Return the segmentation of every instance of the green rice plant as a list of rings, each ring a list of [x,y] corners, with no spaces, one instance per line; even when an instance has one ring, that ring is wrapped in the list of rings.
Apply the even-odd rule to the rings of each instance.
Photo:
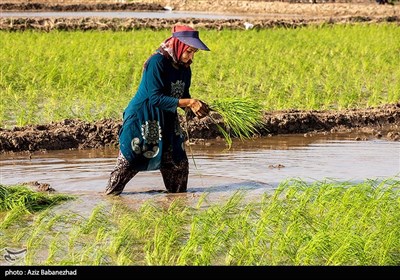
[[[72,197],[67,195],[60,195],[62,194],[53,195],[34,191],[25,186],[18,185],[16,186],[8,186],[0,185],[0,212],[7,212],[1,222],[0,227],[3,228],[8,227],[13,221],[17,220],[25,215],[40,211],[66,200],[72,199]]]
[[[180,251],[176,264],[181,265],[204,265],[223,264],[224,255],[226,246],[233,240],[232,236],[234,235],[236,227],[232,226],[241,210],[240,203],[243,200],[244,193],[239,191],[232,195],[224,204],[211,206],[198,213],[194,213],[190,227],[189,238]]]
[[[44,217],[46,217],[48,212],[44,211],[41,216],[39,214],[39,219],[33,222],[31,230],[25,232],[26,236],[24,239],[25,248],[27,249],[27,253],[25,259],[26,264],[32,265],[36,262],[42,262],[46,257],[48,253],[48,249],[44,250],[43,247],[47,246],[50,239],[52,235],[46,234],[48,235],[42,233],[46,232],[46,224],[42,222]]]
[[[147,242],[152,235],[155,221],[159,220],[159,212],[150,201],[144,203],[137,211],[133,211],[130,209],[117,203],[114,203],[112,208],[111,215],[112,226],[108,231],[110,235],[105,241],[104,245],[109,260],[113,263],[120,265],[128,265],[132,264],[139,265],[144,265],[146,256],[144,251],[142,250],[143,246],[152,246]]]
[[[50,194],[41,192],[37,192],[25,186],[21,185],[10,186],[0,185],[0,211],[4,211],[11,210],[16,207],[22,207],[26,209],[30,213],[36,212],[47,208],[63,201],[73,199],[73,197],[68,195],[62,194]]]
[[[36,265],[241,265],[326,265],[330,266],[345,265],[399,265],[400,246],[400,182],[397,177],[383,180],[367,180],[357,183],[331,181],[327,180],[309,183],[296,179],[282,181],[275,190],[247,199],[246,191],[239,191],[215,203],[206,202],[206,194],[199,197],[192,208],[180,195],[169,201],[157,202],[151,199],[134,209],[121,199],[114,199],[95,207],[89,216],[85,217],[65,208],[60,212],[54,213],[55,207],[34,214],[34,218],[23,225],[23,235],[12,240],[12,245],[18,248],[28,248],[23,264]],[[21,224],[15,219],[0,237],[0,244],[11,245],[5,241]]]
[[[259,102],[244,98],[224,98],[222,99],[214,100],[209,105],[210,109],[219,113],[222,117],[225,127],[223,127],[210,115],[209,115],[224,137],[230,149],[232,143],[232,137],[237,137],[242,140],[251,138],[257,133],[257,129],[262,126],[263,116],[263,105]]]
[[[181,245],[183,240],[185,240],[186,232],[184,229],[188,221],[188,210],[182,202],[181,200],[177,199],[170,204],[167,209],[162,209],[158,216],[152,224],[153,226],[153,232],[144,248],[146,252],[145,260],[147,265],[172,265],[176,263],[176,251]]]
[[[392,238],[399,235],[398,222],[394,222],[398,206],[394,201],[398,199],[399,193],[399,180],[386,180],[382,182],[370,181],[354,185],[350,183],[320,182],[310,185],[300,181],[299,180],[283,182],[273,195],[265,195],[262,201],[259,215],[252,223],[256,226],[249,239],[243,239],[232,247],[230,253],[229,264],[250,265],[270,264],[275,265],[366,265],[377,264],[382,265],[381,257],[382,253],[376,254],[382,248],[391,248],[384,262],[394,264],[398,263],[396,259],[400,249],[400,243]],[[387,212],[391,219],[386,225],[376,226],[381,217],[372,213],[382,208],[375,205],[378,201],[384,204]],[[379,240],[384,243],[388,240],[388,244],[375,244],[375,252],[369,251],[370,242],[380,235]],[[382,197],[390,196],[392,203]],[[380,198],[375,197],[379,192]]]
[[[213,51],[197,53],[192,67],[193,79],[191,87],[191,96],[210,102],[225,98],[248,99],[263,105],[263,110],[302,109],[328,109],[363,108],[398,102],[400,95],[399,69],[400,59],[396,50],[400,44],[400,33],[397,23],[380,23],[379,24],[317,25],[293,29],[279,28],[256,30],[202,30],[202,37]],[[97,31],[12,32],[0,31],[0,50],[0,92],[2,99],[0,106],[0,127],[11,127],[77,118],[87,121],[109,118],[120,119],[124,108],[134,94],[139,84],[144,62],[163,40],[171,34],[169,30],[140,29],[131,32]]]

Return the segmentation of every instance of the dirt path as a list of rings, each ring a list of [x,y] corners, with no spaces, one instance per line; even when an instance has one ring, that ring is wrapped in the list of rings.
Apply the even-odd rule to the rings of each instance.
[[[381,107],[358,110],[332,111],[282,111],[265,113],[263,126],[258,128],[259,134],[254,136],[271,136],[281,134],[304,134],[305,138],[309,134],[339,132],[358,132],[357,140],[366,140],[380,138],[396,141],[400,141],[400,103],[387,105]],[[121,126],[121,121],[108,119],[90,123],[78,120],[65,120],[61,122],[42,125],[31,125],[23,127],[16,127],[11,130],[0,129],[0,153],[11,152],[46,150],[73,149],[98,148],[113,145],[118,145],[118,131]],[[206,143],[207,139],[222,138],[216,124],[208,117],[201,120],[194,119],[186,123],[182,120],[183,126],[187,126],[191,142],[196,143]],[[219,119],[219,125],[223,125],[222,119],[214,115],[213,119]]]

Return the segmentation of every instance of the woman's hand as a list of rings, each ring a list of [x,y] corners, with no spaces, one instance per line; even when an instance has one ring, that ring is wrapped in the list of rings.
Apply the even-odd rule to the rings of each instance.
[[[195,116],[199,118],[203,118],[209,114],[209,109],[208,105],[204,102],[200,100],[196,99],[180,99],[179,102],[179,107],[186,107],[190,108],[195,115]]]
[[[190,108],[193,112],[198,118],[202,118],[208,115],[209,114],[209,110],[208,105],[200,100],[196,100],[196,98],[194,103],[190,106]]]

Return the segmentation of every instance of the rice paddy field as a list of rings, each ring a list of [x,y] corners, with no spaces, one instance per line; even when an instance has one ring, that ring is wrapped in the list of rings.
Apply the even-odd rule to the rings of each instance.
[[[257,30],[201,30],[201,37],[213,51],[197,53],[192,67],[193,79],[191,96],[211,102],[229,97],[248,98],[260,104],[266,110],[293,109],[331,109],[360,108],[398,102],[400,98],[400,49],[400,30],[397,24],[320,25],[294,29],[280,28]],[[0,106],[0,125],[4,128],[57,121],[70,118],[92,121],[104,118],[120,118],[123,110],[138,86],[144,61],[170,34],[169,30],[152,31],[144,29],[130,32],[97,31],[9,32],[1,31],[0,47],[2,51],[0,55],[0,89],[3,101]]]
[[[245,201],[245,193],[239,191],[221,203],[207,205],[207,193],[200,197],[196,206],[190,206],[177,198],[168,204],[158,205],[149,201],[134,209],[125,206],[119,202],[113,200],[101,202],[87,216],[57,208],[59,204],[64,204],[75,197],[60,194],[54,195],[34,192],[23,186],[1,186],[1,226],[0,247],[18,248],[19,256],[13,255],[14,263],[25,265],[80,265],[201,266],[219,265],[238,266],[275,266],[279,265],[316,266],[398,266],[400,257],[400,180],[389,179],[382,182],[370,180],[357,184],[324,181],[310,184],[297,180],[283,181],[273,193],[263,195],[258,201]]]
[[[284,265],[307,266],[400,266],[400,179],[395,177],[380,181],[367,179],[359,183],[323,181],[308,183],[295,179],[281,182],[277,188],[255,200],[247,201],[245,192],[238,192],[220,203],[207,203],[207,193],[202,194],[196,205],[189,205],[178,197],[167,204],[159,204],[150,200],[133,209],[117,198],[103,199],[89,213],[77,213],[65,206],[79,198],[74,195],[35,192],[23,185],[0,186],[0,248],[4,248],[2,265],[63,265],[217,266],[275,266]],[[246,99],[261,105],[264,110],[297,109],[305,110],[324,109],[363,108],[397,102],[400,98],[400,30],[397,24],[376,24],[320,25],[294,29],[276,28],[261,30],[201,30],[200,36],[212,51],[197,53],[193,66],[192,96],[219,105],[218,101],[230,98]],[[53,32],[0,32],[0,89],[2,101],[0,105],[0,128],[59,121],[67,118],[91,121],[106,118],[118,119],[138,86],[144,61],[171,32],[165,30],[142,29],[129,32],[95,31]]]

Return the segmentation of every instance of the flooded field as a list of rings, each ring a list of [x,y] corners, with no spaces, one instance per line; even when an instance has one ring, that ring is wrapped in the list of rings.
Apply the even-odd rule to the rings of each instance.
[[[0,241],[4,253],[0,265],[65,264],[101,265],[105,264],[166,265],[165,260],[174,262],[183,255],[183,265],[199,264],[258,265],[269,264],[308,265],[398,265],[399,239],[395,237],[399,228],[398,192],[382,192],[372,184],[372,191],[361,183],[370,180],[379,182],[388,178],[400,179],[400,103],[374,108],[359,108],[340,111],[283,111],[264,114],[260,138],[241,142],[235,139],[231,149],[227,150],[224,140],[212,140],[220,136],[213,121],[186,122],[193,145],[187,146],[190,166],[188,193],[167,194],[159,171],[141,172],[129,182],[121,196],[111,197],[102,195],[117,156],[117,137],[121,120],[101,120],[90,123],[69,119],[54,123],[0,129],[0,185],[27,184],[35,188],[48,186],[57,193],[73,194],[77,199],[53,206],[52,211],[23,216],[17,207],[7,213]],[[174,11],[167,11],[161,6],[151,12],[113,7],[53,5],[49,0],[38,0],[47,4],[42,6],[14,0],[18,5],[0,4],[0,29],[5,31],[40,30],[135,30],[143,27],[159,30],[177,23],[192,24],[205,29],[259,29],[276,27],[302,27],[312,23],[398,23],[400,5],[378,5],[374,3],[331,3],[314,5],[257,1],[239,1],[236,5],[226,1],[204,4],[169,1]],[[263,215],[254,215],[250,207],[257,211],[262,197],[290,179],[298,180],[293,189],[297,198],[274,202]],[[254,202],[232,212],[227,200],[240,190],[246,191],[246,198]],[[150,211],[152,205],[139,213],[131,212],[121,215],[119,205],[137,208],[146,202],[155,202],[162,211]],[[202,207],[216,205],[209,213],[198,211],[174,212],[181,198],[186,205]],[[330,188],[307,184],[326,180],[339,183]],[[355,185],[332,197],[344,181]],[[371,86],[392,84],[392,80],[378,80],[374,78]],[[382,86],[377,93],[398,93],[390,87]],[[17,65],[16,77],[25,76]],[[10,249],[13,254],[21,253],[20,259],[10,257]],[[393,58],[382,58],[384,67]],[[315,191],[316,196],[298,190]],[[14,44],[10,49],[11,57],[15,52]],[[283,191],[282,198],[291,197]],[[57,98],[55,104],[65,104]],[[275,246],[265,246],[266,240]],[[339,93],[353,90],[334,90]],[[346,61],[344,69],[350,68]]]
[[[171,243],[169,239],[179,238],[170,254],[181,254],[193,244],[194,256],[204,255],[204,249],[197,249],[214,244],[223,252],[235,252],[231,248],[247,240],[259,239],[260,234],[253,238],[256,229],[264,235],[271,234],[280,246],[307,248],[323,233],[327,236],[321,242],[330,244],[333,249],[320,251],[318,259],[301,259],[294,265],[336,265],[336,262],[328,262],[326,255],[337,255],[337,249],[349,244],[353,246],[345,251],[349,259],[341,260],[339,264],[359,264],[358,257],[365,254],[347,254],[354,247],[378,258],[363,258],[365,265],[379,265],[379,250],[353,245],[351,238],[361,239],[363,243],[373,242],[379,235],[383,239],[375,242],[374,247],[380,246],[396,252],[385,254],[392,257],[398,250],[398,238],[390,238],[397,233],[398,207],[394,200],[382,202],[396,194],[379,187],[376,183],[387,178],[400,178],[400,142],[380,139],[356,142],[356,135],[342,133],[306,137],[302,135],[287,135],[267,137],[243,142],[235,141],[232,149],[226,150],[223,141],[212,140],[206,145],[188,146],[191,168],[188,193],[166,194],[159,172],[139,173],[127,186],[120,197],[105,197],[102,193],[118,152],[115,148],[80,150],[61,150],[44,152],[4,154],[0,156],[2,185],[33,181],[47,183],[58,192],[76,195],[76,199],[53,206],[51,212],[44,211],[36,217],[32,227],[8,227],[2,237],[3,252],[16,254],[21,252],[18,259],[0,259],[0,266],[15,264],[27,265],[48,264],[101,265],[105,264],[130,265],[165,265],[162,261],[150,260],[137,253],[130,255],[122,262],[120,256],[129,250],[121,249],[115,254],[114,245],[130,247],[137,246],[137,252],[159,252],[164,253]],[[269,253],[270,248],[263,243],[247,242],[257,249],[264,258],[259,264],[254,261],[243,262],[242,258],[249,248],[237,252],[240,261],[214,257],[205,265],[270,265],[280,264],[281,254],[290,254],[290,250],[283,249],[274,255]],[[279,193],[284,197],[296,194],[297,198],[283,201],[264,202],[264,193],[270,193],[286,179],[299,179],[304,182],[323,181],[340,183],[332,187],[298,183],[296,187],[288,187],[291,191]],[[230,200],[238,190],[247,191],[245,199],[255,203],[246,203],[246,208],[237,210]],[[263,214],[249,218],[251,209],[255,209],[264,203]],[[363,182],[373,179],[377,191],[371,190]],[[342,187],[341,182],[352,182],[345,187],[350,191],[337,195]],[[12,244],[13,236],[22,236],[23,232],[28,238]],[[182,234],[178,229],[186,220],[188,233]],[[136,235],[139,230],[147,231],[140,243]],[[185,206],[196,207],[194,212],[178,205],[182,200]],[[139,212],[125,212],[121,209],[137,208]],[[93,258],[93,251],[103,254],[101,258]],[[384,259],[385,263],[396,263],[397,259]],[[23,221],[22,217],[14,219],[16,225]],[[177,264],[174,258],[168,258],[173,266]],[[182,236],[191,239],[182,243]],[[311,188],[302,193],[303,186]],[[189,265],[196,262],[188,258]],[[116,243],[113,238],[124,241]],[[304,207],[304,201],[310,202]],[[261,224],[265,230],[260,230]]]
[[[188,194],[166,194],[161,175],[158,171],[142,172],[130,181],[121,196],[124,199],[138,201],[154,198],[163,200],[173,196],[197,197],[207,192],[212,201],[228,197],[238,190],[247,190],[250,196],[258,196],[273,189],[282,181],[293,178],[309,182],[324,180],[359,182],[366,179],[379,180],[400,175],[400,143],[386,140],[355,141],[353,135],[339,134],[332,134],[327,136],[319,136],[305,137],[301,135],[288,135],[269,137],[242,142],[236,141],[231,149],[227,151],[223,142],[211,141],[209,145],[194,145],[187,148],[189,157],[190,169]],[[115,162],[118,151],[114,147],[105,149],[69,150],[35,152],[30,157],[25,153],[6,154],[0,155],[1,173],[1,184],[12,184],[35,181],[48,184],[58,192],[78,194],[98,199],[103,194],[108,176]]]

